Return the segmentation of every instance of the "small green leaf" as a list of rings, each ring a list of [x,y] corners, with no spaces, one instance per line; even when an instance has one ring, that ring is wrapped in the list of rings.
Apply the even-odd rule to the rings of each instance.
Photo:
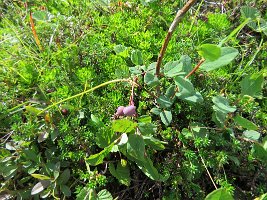
[[[65,169],[60,175],[58,179],[57,178],[57,183],[58,185],[62,185],[67,183],[70,177],[70,170],[69,169]]]
[[[65,195],[64,196],[68,197],[71,196],[71,192],[70,188],[66,185],[60,185],[61,192]]]
[[[25,106],[26,111],[32,115],[35,116],[39,115],[37,114],[41,112],[41,109],[38,109],[34,107],[30,106]]]
[[[100,148],[104,148],[110,144],[113,140],[112,140],[114,135],[115,135],[114,131],[112,129],[104,128],[100,128],[98,134],[96,134],[95,139],[96,143]]]
[[[134,67],[130,67],[129,69],[131,74],[135,75],[139,75],[143,73],[142,72],[140,68],[139,67],[141,66],[136,66]]]
[[[143,59],[142,54],[140,50],[133,50],[131,54],[131,61],[136,65],[142,65],[143,63]]]
[[[179,90],[176,94],[177,97],[183,100],[184,100],[196,103],[198,102],[202,102],[203,100],[203,99],[202,95],[198,92],[195,91],[194,88],[193,84],[187,79],[185,79],[181,77],[178,76],[174,78],[176,86],[177,85],[179,89]]]
[[[186,96],[184,95],[190,96],[194,94],[195,94],[195,92],[193,84],[187,79],[185,79],[181,77],[178,76],[174,78],[175,83],[179,88],[179,93],[181,93],[181,95],[182,95]]]
[[[146,146],[147,145],[151,147],[156,150],[164,150],[165,148],[163,144],[166,142],[163,142],[157,139],[152,136],[143,136]]]
[[[127,149],[127,153],[131,156],[135,158],[135,159],[142,160],[144,159],[145,147],[145,143],[143,137],[139,135],[135,134],[130,134],[128,138]]]
[[[141,115],[143,116],[138,117],[138,119],[137,119],[139,123],[151,123],[152,119],[151,116],[145,115]]]
[[[229,64],[229,63],[233,61],[238,54],[238,50],[234,48],[230,47],[222,47],[221,50],[221,56],[217,59],[213,61],[206,60],[200,67],[200,69],[207,71],[211,71],[212,70],[217,69],[224,66]]]
[[[171,99],[163,95],[162,95],[160,96],[156,99],[156,100],[160,107],[161,108],[168,108],[172,106],[172,102],[173,103]]]
[[[149,157],[146,157],[144,162],[137,162],[138,167],[150,178],[153,180],[160,181],[166,181],[169,177],[169,175],[168,174],[164,176],[159,173],[158,170],[154,167],[153,163]]]
[[[155,134],[157,128],[156,125],[155,125],[151,123],[138,123],[138,127],[140,131],[142,134],[143,135],[151,135]]]
[[[99,118],[92,114],[91,115],[91,119],[94,123],[96,125],[102,127],[104,126],[104,124]]]
[[[84,187],[77,196],[76,200],[98,200],[97,197],[97,195],[94,189],[89,189],[91,188]]]
[[[148,86],[153,87],[159,84],[159,82],[158,78],[154,75],[148,72],[147,72],[144,77],[144,81]]]
[[[251,151],[252,151],[252,155],[256,158],[260,160],[265,163],[267,162],[267,150],[265,150],[263,146],[261,144],[255,143],[254,143],[253,147]]]
[[[248,75],[240,82],[241,88],[241,94],[244,95],[248,95],[252,97],[261,98],[262,96],[263,80],[264,82],[263,74],[261,73],[254,73],[256,74]]]
[[[152,108],[150,112],[151,112],[156,115],[159,115],[161,111],[161,109],[157,108]]]
[[[262,135],[258,132],[253,130],[248,130],[243,133],[243,137],[247,138],[248,139],[257,141],[260,137]]]
[[[16,171],[18,168],[18,166],[14,164],[12,165],[13,164],[9,164],[7,163],[3,168],[4,169],[1,169],[1,173],[3,174],[3,177],[8,178],[10,178],[14,176],[16,172]],[[1,168],[3,167],[1,166],[0,168]]]
[[[166,63],[164,66],[164,74],[168,77],[173,77],[178,75],[185,74],[182,70],[183,70],[183,63],[181,63],[178,61],[173,61]]]
[[[222,127],[224,126],[225,118],[226,120],[227,113],[219,111],[220,110],[215,110],[217,111],[214,111],[212,115],[212,120],[218,125],[216,126]]]
[[[169,98],[171,98],[175,95],[176,89],[177,88],[173,85],[169,86],[169,87],[166,91],[165,96]]]
[[[131,182],[130,175],[130,171],[127,165],[127,164],[124,166],[121,165],[121,162],[118,162],[116,170],[115,168],[112,162],[111,164],[110,162],[109,166],[109,170],[112,175],[118,179],[120,183],[125,185],[128,186],[130,185],[130,180]]]
[[[255,8],[247,6],[242,6],[240,10],[242,17],[246,19],[246,18],[250,18],[251,20],[247,25],[255,31],[259,28],[259,25],[258,20],[260,19],[261,15],[261,13]]]
[[[172,115],[171,111],[166,111],[166,110],[160,113],[161,122],[162,121],[167,127],[172,121]]]
[[[26,156],[27,158],[35,162],[35,163],[39,163],[39,157],[34,150],[28,149],[24,149],[23,152]]]
[[[104,158],[110,153],[114,145],[114,143],[111,143],[108,147],[104,148],[101,152],[98,153],[93,155],[90,155],[90,157],[86,159],[86,162],[93,166],[99,165],[99,164],[103,163]]]
[[[215,111],[219,111],[224,113],[228,113],[233,112],[237,109],[236,108],[235,106],[230,106],[228,100],[224,97],[220,96],[216,96],[215,98],[214,96],[212,100],[214,104],[213,108]]]
[[[154,62],[152,63],[147,67],[146,72],[151,74],[155,75],[156,71],[156,64],[158,63]]]
[[[116,54],[119,54],[127,50],[127,47],[124,46],[120,44],[115,46],[114,45],[114,50]]]
[[[182,71],[186,73],[184,74],[187,74],[192,71],[192,69],[191,58],[187,55],[182,55],[179,60],[179,62],[183,63],[183,69]]]
[[[112,124],[112,128],[115,132],[119,132],[123,133],[123,132],[127,133],[133,131],[137,127],[137,123],[134,122],[129,119],[121,119],[117,120],[114,120]]]
[[[46,11],[36,11],[33,13],[32,14],[33,19],[43,21],[48,21],[50,16],[52,15]]]
[[[234,197],[233,199],[232,195],[229,194],[226,189],[222,188],[218,188],[220,189],[215,190],[206,196],[205,200],[234,200]]]
[[[113,200],[113,198],[110,192],[105,189],[104,189],[100,191],[99,191],[97,195],[97,200]]]
[[[60,162],[57,162],[54,166],[53,172],[54,176],[54,179],[57,179],[59,175],[60,169]]]
[[[214,61],[218,59],[221,55],[221,48],[219,46],[212,44],[205,44],[201,45],[198,49],[198,53],[204,58],[209,61]]]
[[[254,199],[255,200],[267,200],[267,193],[264,194]]]
[[[40,180],[51,180],[51,178],[45,175],[37,174],[31,174],[31,176]]]
[[[238,115],[234,117],[234,121],[240,126],[249,130],[257,130],[258,128],[254,123],[250,121],[245,118],[244,118],[239,115]]]

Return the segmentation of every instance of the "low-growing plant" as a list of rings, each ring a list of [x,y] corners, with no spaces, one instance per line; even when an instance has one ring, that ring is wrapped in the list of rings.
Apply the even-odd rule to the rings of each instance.
[[[266,137],[266,98],[263,88],[266,71],[263,67],[255,71],[248,69],[264,46],[263,40],[266,36],[266,23],[258,10],[247,6],[241,8],[241,24],[223,38],[212,39],[213,32],[219,34],[231,26],[225,15],[208,13],[208,24],[195,28],[192,23],[185,23],[188,28],[198,34],[197,48],[189,49],[187,44],[182,44],[191,55],[173,55],[175,44],[171,42],[172,35],[182,17],[196,1],[191,0],[178,12],[170,27],[166,27],[170,18],[156,17],[160,5],[159,1],[142,1],[143,7],[136,3],[101,1],[92,3],[78,4],[72,15],[85,10],[81,5],[88,5],[92,10],[87,21],[84,15],[81,19],[65,16],[75,3],[66,2],[50,4],[50,12],[42,11],[30,12],[29,20],[31,40],[27,40],[10,25],[14,35],[14,44],[19,46],[16,53],[21,60],[14,60],[8,55],[9,49],[5,51],[6,60],[1,61],[2,71],[11,78],[0,77],[7,89],[3,89],[2,95],[19,83],[18,94],[15,90],[8,94],[11,98],[0,100],[1,120],[8,118],[2,125],[4,132],[9,131],[2,139],[0,172],[2,181],[0,194],[7,198],[29,199],[31,196],[44,198],[65,199],[74,196],[74,190],[77,199],[113,199],[113,195],[121,199],[128,190],[133,199],[223,199],[266,198],[266,164],[267,158]],[[245,27],[261,34],[261,40],[258,48],[250,59],[240,58],[236,37]],[[156,63],[153,48],[159,47],[160,42],[154,38],[157,34],[162,35],[163,31],[158,31],[151,24],[168,30]],[[117,23],[125,18],[129,19],[128,24],[118,25],[118,29],[125,28],[125,33],[108,30],[106,22]],[[141,9],[153,14],[153,18],[132,18],[136,14],[142,14]],[[139,32],[139,23],[146,24],[145,32]],[[55,8],[66,14],[55,18],[56,13]],[[41,40],[39,32],[48,30]],[[30,8],[34,9],[43,3],[38,2]],[[246,180],[247,173],[249,185],[241,186]],[[143,41],[133,34],[136,30]],[[76,23],[84,27],[77,30]],[[241,69],[234,68],[240,62]],[[207,43],[204,38],[211,35]],[[68,9],[61,8],[61,4],[65,5]],[[169,61],[163,64],[163,58]],[[58,29],[66,26],[66,30]],[[120,188],[125,188],[120,194]]]

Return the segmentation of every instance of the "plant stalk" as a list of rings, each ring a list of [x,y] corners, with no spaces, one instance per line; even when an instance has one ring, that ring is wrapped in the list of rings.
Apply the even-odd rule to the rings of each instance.
[[[171,38],[174,31],[181,20],[182,18],[185,14],[192,6],[198,0],[189,0],[186,4],[182,9],[178,11],[170,27],[169,28],[168,32],[166,36],[163,44],[159,54],[158,57],[156,67],[156,76],[159,76],[161,63],[167,48],[169,42]]]
[[[110,84],[112,83],[123,82],[130,82],[134,84],[135,84],[134,82],[129,79],[116,79],[114,80],[108,81],[99,85],[96,86],[90,89],[86,90],[82,92],[72,96],[59,101],[47,107],[37,114],[38,115],[42,114],[43,113],[53,107],[57,105],[70,100],[83,95],[87,93],[92,92],[97,89]]]

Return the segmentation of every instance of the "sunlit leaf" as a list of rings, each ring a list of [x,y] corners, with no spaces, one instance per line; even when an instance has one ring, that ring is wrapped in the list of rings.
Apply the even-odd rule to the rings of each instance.
[[[244,95],[248,95],[252,97],[255,97],[260,98],[262,95],[262,90],[264,78],[262,73],[254,73],[256,74],[248,75],[240,82],[241,88],[241,94]]]
[[[104,189],[100,191],[99,191],[97,195],[97,200],[113,200],[113,198],[110,192],[105,189]]]
[[[218,59],[221,55],[221,48],[219,46],[212,44],[205,44],[201,45],[198,49],[198,53],[205,59],[209,61],[214,61]]]
[[[39,174],[31,174],[31,176],[40,180],[50,180],[51,178],[45,175]]]
[[[212,70],[217,69],[224,66],[229,64],[229,63],[233,61],[238,54],[238,50],[234,48],[230,47],[222,47],[221,50],[221,56],[217,59],[213,61],[206,60],[200,67],[200,69],[207,71],[211,71]]]
[[[224,113],[228,113],[233,112],[237,109],[236,108],[235,106],[230,106],[228,101],[225,97],[219,96],[215,96],[217,97],[213,97],[212,100],[214,104],[213,108],[215,111],[219,111]]]
[[[86,160],[87,163],[93,166],[99,165],[99,164],[103,163],[104,158],[110,153],[114,145],[114,143],[111,143],[110,145],[100,152],[96,154],[92,155],[88,158]]]
[[[118,120],[114,120],[112,124],[112,127],[115,132],[123,132],[121,133],[125,132],[127,133],[132,131],[135,130],[135,129],[137,125],[138,124],[128,119],[120,119]]]
[[[234,200],[234,197],[233,199],[232,195],[229,194],[226,189],[222,188],[218,188],[220,189],[215,190],[206,196],[205,200]]]
[[[193,84],[187,79],[185,79],[181,77],[178,76],[174,78],[176,86],[177,85],[180,91],[176,92],[176,96],[180,99],[196,103],[198,102],[199,103],[203,101],[203,99],[202,95],[198,92],[195,91],[194,88]]]
[[[245,118],[244,118],[239,115],[238,115],[234,117],[234,121],[240,126],[249,130],[257,130],[258,128],[254,123],[250,121]]]
[[[260,137],[262,135],[258,132],[253,130],[248,130],[243,133],[243,137],[247,138],[248,139],[257,141]]]

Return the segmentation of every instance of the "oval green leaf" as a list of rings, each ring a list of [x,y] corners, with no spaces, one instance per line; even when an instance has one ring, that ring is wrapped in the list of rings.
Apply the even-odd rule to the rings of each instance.
[[[211,71],[212,70],[217,69],[224,66],[229,64],[229,63],[233,61],[238,54],[238,50],[234,48],[230,47],[222,47],[221,50],[221,56],[217,59],[213,61],[206,60],[200,67],[200,69],[207,71]]]

